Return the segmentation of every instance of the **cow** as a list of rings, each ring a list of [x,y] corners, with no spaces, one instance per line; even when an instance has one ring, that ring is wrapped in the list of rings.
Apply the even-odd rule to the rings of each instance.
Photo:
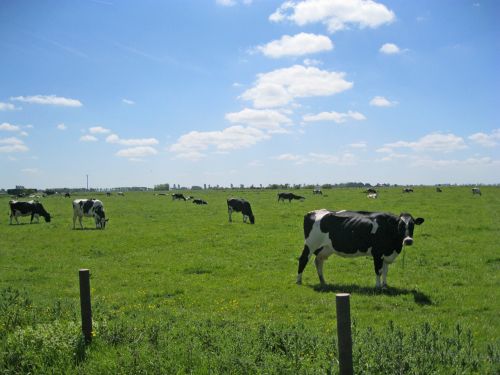
[[[413,244],[413,233],[415,225],[421,225],[424,221],[423,217],[414,219],[410,213],[402,213],[398,216],[390,213],[357,211],[331,211],[323,209],[306,213],[303,226],[305,242],[302,254],[299,259],[298,272],[296,283],[300,285],[302,281],[302,275],[310,257],[314,254],[316,267],[321,285],[325,286],[325,280],[323,274],[323,263],[332,253],[345,257],[369,256],[373,258],[376,277],[376,288],[387,287],[386,279],[389,266],[402,251],[404,246],[409,246]],[[382,275],[382,284],[379,282]]]
[[[474,187],[473,189],[472,187],[472,195],[479,195],[481,196],[482,194],[479,188],[478,187]]]
[[[108,196],[108,197],[112,195],[112,193],[110,192],[106,192],[106,196]]]
[[[378,198],[378,194],[376,191],[375,193],[371,192],[367,194],[367,198],[375,199]]]
[[[208,204],[205,200],[199,199],[193,199],[192,203],[200,205],[206,205]]]
[[[322,195],[322,191],[318,188],[317,188],[313,190],[313,194],[315,194]]]
[[[441,193],[442,191],[443,190],[439,187],[436,187],[436,192]]]
[[[66,192],[64,195],[65,198],[70,198],[71,196],[69,192]]]
[[[10,213],[10,224],[12,224],[13,217],[19,225],[18,216],[31,216],[30,225],[33,221],[33,218],[36,218],[37,223],[39,223],[39,216],[43,216],[46,222],[51,222],[51,216],[44,208],[42,204],[37,201],[20,202],[13,200],[9,201]]]
[[[242,212],[243,216],[243,222],[246,222],[248,218],[251,224],[255,224],[255,218],[252,212],[251,206],[249,202],[243,199],[233,198],[229,198],[231,199],[227,199],[228,212],[229,216],[229,222],[232,222],[232,218],[231,216],[233,211]]]
[[[124,193],[120,191],[121,192],[117,192],[117,195],[120,196],[124,196]]]
[[[377,193],[376,189],[372,188],[368,188],[365,192],[365,193],[370,194],[377,194]]]
[[[77,199],[73,201],[73,229],[75,229],[76,218],[78,217],[81,229],[83,229],[82,221],[82,217],[94,217],[96,229],[104,229],[106,224],[110,219],[106,219],[103,205],[100,200],[92,199]]]
[[[278,202],[281,201],[285,202],[285,198],[286,199],[290,200],[289,201],[290,204],[291,200],[299,200],[304,201],[305,198],[301,196],[296,195],[293,193],[285,192],[281,192],[283,193],[278,193]]]
[[[405,193],[409,193],[413,192],[413,189],[411,188],[403,188],[402,192]]]
[[[187,200],[185,196],[184,198],[184,195],[180,193],[176,193],[172,194],[172,200],[182,200],[186,201]]]

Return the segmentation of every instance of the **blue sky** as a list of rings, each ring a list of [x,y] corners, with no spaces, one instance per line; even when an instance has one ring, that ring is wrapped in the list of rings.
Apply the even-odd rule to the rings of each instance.
[[[500,54],[499,1],[484,1],[252,0],[209,0],[121,1],[112,0],[26,1],[0,1],[0,187],[83,187],[87,173],[92,187],[147,186],[162,183],[189,185],[297,183],[384,182],[404,184],[469,183],[500,183]]]

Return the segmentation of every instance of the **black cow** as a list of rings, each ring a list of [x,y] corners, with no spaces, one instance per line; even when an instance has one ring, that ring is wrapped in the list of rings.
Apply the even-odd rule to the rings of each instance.
[[[251,206],[249,202],[243,199],[233,198],[229,198],[231,199],[227,199],[228,212],[229,216],[229,222],[233,222],[231,216],[233,211],[242,212],[243,216],[243,222],[247,223],[246,222],[247,218],[249,219],[251,224],[255,224],[255,218],[252,212]]]
[[[414,192],[412,188],[403,188],[402,192],[405,193],[409,193]]]
[[[305,198],[301,196],[295,195],[294,193],[286,192],[281,192],[283,193],[278,193],[278,202],[281,201],[285,202],[285,199],[288,199],[290,203],[291,201],[292,200],[299,200],[303,201]]]
[[[191,201],[195,204],[202,205],[206,205],[208,204],[205,200],[199,199],[193,199],[193,201]]]
[[[9,201],[10,213],[10,224],[12,224],[12,219],[15,218],[17,224],[19,224],[18,217],[21,216],[31,216],[30,223],[32,223],[34,217],[39,223],[39,216],[43,216],[46,222],[50,222],[51,218],[50,214],[45,210],[42,204],[37,201],[20,202],[12,200]]]
[[[70,193],[68,192],[67,191],[64,195],[64,197],[69,198],[71,197]]]
[[[382,288],[387,286],[386,279],[389,266],[401,252],[404,246],[409,246],[413,244],[413,236],[414,226],[424,223],[424,218],[414,218],[408,213],[403,213],[398,216],[388,213],[384,213],[357,211],[329,211],[325,209],[308,212],[304,218],[304,227],[305,245],[301,256],[299,260],[297,284],[301,284],[303,271],[312,255],[316,255],[315,263],[320,282],[324,286],[323,263],[332,253],[345,257],[372,256],[376,275],[376,288],[380,288],[380,276],[382,276]]]
[[[187,200],[185,196],[184,198],[184,195],[180,193],[176,193],[172,194],[172,200],[182,200],[186,201]]]
[[[436,192],[441,193],[442,191],[443,190],[439,187],[436,187]]]
[[[313,191],[313,195],[314,194],[322,195],[322,191],[319,189],[314,189]]]

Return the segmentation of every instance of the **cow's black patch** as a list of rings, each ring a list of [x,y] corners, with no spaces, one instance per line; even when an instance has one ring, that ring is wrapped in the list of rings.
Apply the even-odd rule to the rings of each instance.
[[[88,200],[78,202],[83,209],[83,212],[88,215],[94,204],[94,200],[92,199],[86,199]]]
[[[315,221],[315,214],[313,213],[309,213],[304,216],[303,228],[304,230],[304,238],[308,238],[311,231],[314,223]]]

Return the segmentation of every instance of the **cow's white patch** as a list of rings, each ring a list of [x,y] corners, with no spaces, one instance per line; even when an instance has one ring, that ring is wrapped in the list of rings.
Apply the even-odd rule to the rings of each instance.
[[[390,263],[394,262],[394,261],[399,254],[395,251],[389,255],[382,255],[382,259],[384,260],[384,263]]]
[[[371,234],[375,234],[377,231],[379,226],[376,220],[373,220],[372,225],[372,227]]]

